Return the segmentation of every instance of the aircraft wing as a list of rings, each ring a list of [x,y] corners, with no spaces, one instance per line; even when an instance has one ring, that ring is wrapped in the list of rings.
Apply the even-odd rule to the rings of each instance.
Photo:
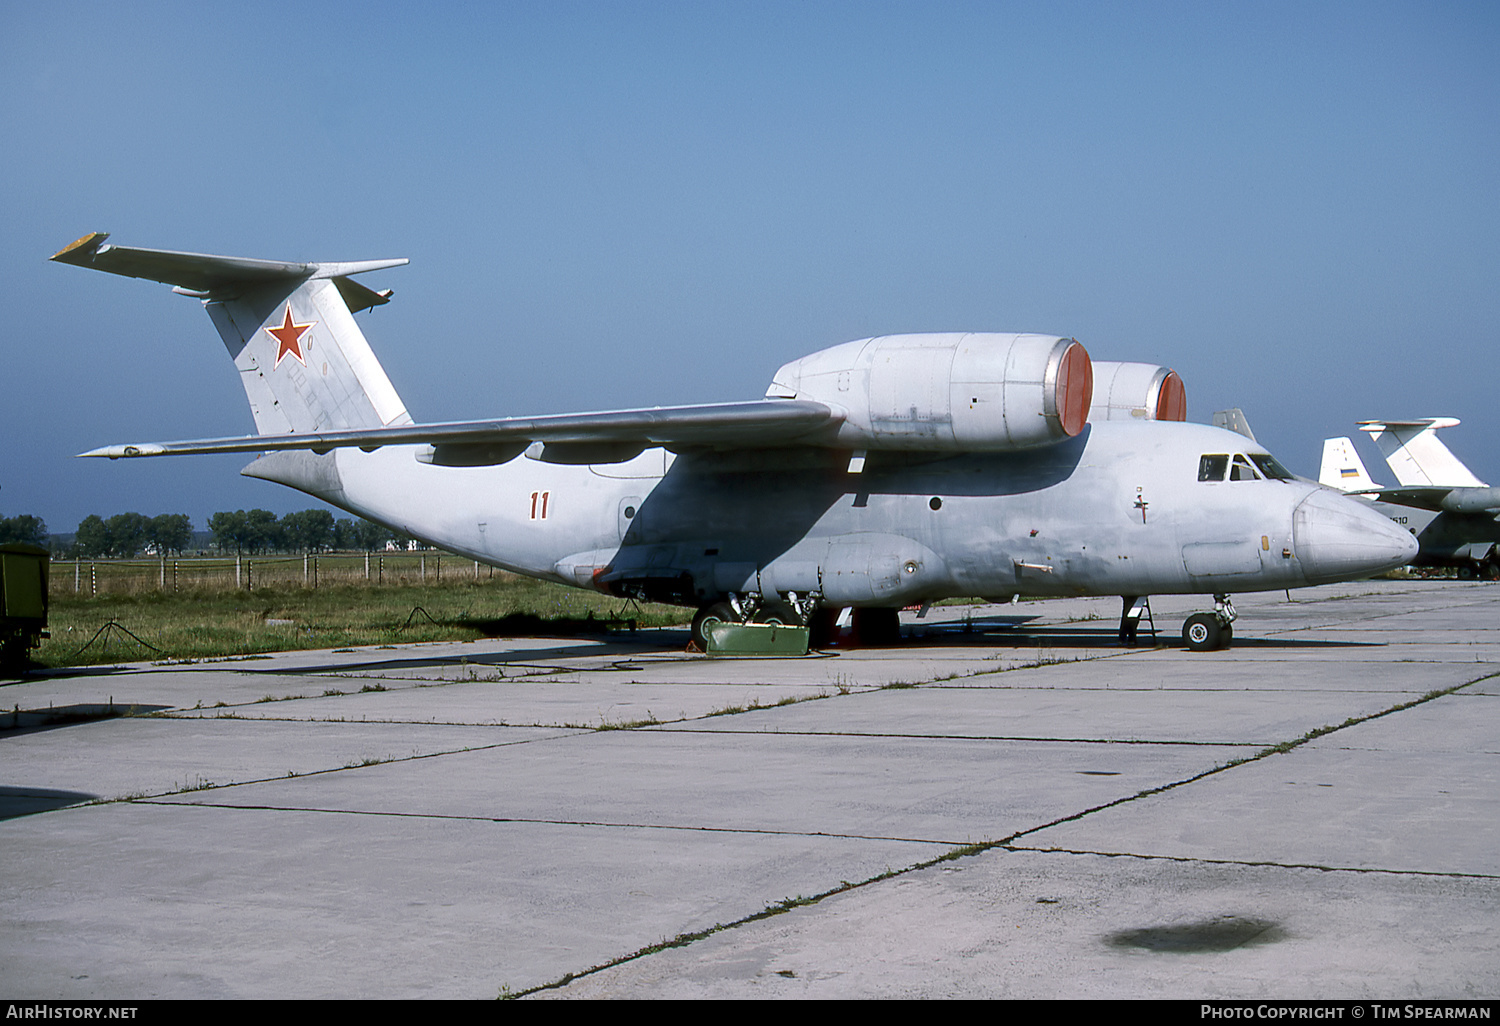
[[[1477,514],[1482,513],[1495,514],[1500,513],[1500,488],[1482,487],[1455,487],[1433,486],[1429,487],[1402,487],[1363,491],[1357,493],[1380,501],[1438,512]]]
[[[340,447],[358,447],[368,451],[388,445],[430,445],[423,462],[454,466],[482,466],[507,462],[538,442],[543,445],[536,458],[555,463],[608,463],[631,458],[647,447],[742,449],[808,443],[838,427],[844,413],[822,403],[805,400],[760,400],[747,402],[643,409],[303,433],[105,446],[79,455],[114,459],[150,456],[309,450],[321,453]]]
[[[1440,512],[1443,508],[1442,501],[1452,490],[1447,488],[1401,488],[1400,487],[1350,493],[1389,503]]]

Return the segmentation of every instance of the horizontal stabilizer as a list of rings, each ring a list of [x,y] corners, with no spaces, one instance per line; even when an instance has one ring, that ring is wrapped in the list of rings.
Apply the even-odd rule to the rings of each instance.
[[[1461,421],[1457,418],[1449,417],[1437,417],[1433,418],[1421,418],[1406,420],[1373,420],[1356,422],[1362,431],[1374,433],[1388,428],[1393,429],[1439,429],[1461,425]]]
[[[473,466],[507,462],[534,441],[555,448],[555,462],[576,462],[567,449],[585,444],[606,457],[615,452],[628,458],[644,446],[733,449],[769,447],[796,442],[806,443],[818,429],[835,429],[843,417],[822,403],[803,400],[763,400],[751,402],[501,419],[495,420],[251,436],[205,440],[106,446],[80,455],[112,458],[305,450],[325,452],[335,448],[358,447],[368,451],[387,445],[432,445],[435,451],[426,462]],[[608,458],[590,462],[615,462]]]
[[[230,287],[325,278],[337,278],[379,269],[406,265],[406,259],[324,263],[285,262],[107,245],[108,233],[96,232],[80,238],[51,257],[52,261],[173,285],[196,293],[207,294]]]

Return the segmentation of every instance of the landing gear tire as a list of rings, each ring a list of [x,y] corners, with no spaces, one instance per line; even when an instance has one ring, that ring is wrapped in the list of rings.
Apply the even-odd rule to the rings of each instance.
[[[707,625],[715,623],[737,623],[741,620],[728,602],[718,602],[702,607],[694,616],[691,627],[692,642],[701,651],[707,652]]]
[[[1484,564],[1483,571],[1483,577],[1488,580],[1493,581],[1500,580],[1500,563],[1491,561]]]
[[[1187,648],[1191,651],[1212,651],[1226,646],[1232,637],[1232,629],[1221,623],[1215,614],[1201,613],[1189,617],[1184,624],[1182,635]]]
[[[789,604],[781,602],[776,602],[761,607],[753,617],[753,622],[757,623],[799,627],[804,625],[803,620]]]

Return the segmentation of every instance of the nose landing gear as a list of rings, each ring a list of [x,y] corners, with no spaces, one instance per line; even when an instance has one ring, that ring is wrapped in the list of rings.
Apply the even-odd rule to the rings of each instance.
[[[1215,594],[1215,612],[1194,614],[1185,621],[1182,633],[1184,642],[1190,651],[1211,651],[1229,647],[1233,637],[1232,622],[1238,617],[1228,594]]]

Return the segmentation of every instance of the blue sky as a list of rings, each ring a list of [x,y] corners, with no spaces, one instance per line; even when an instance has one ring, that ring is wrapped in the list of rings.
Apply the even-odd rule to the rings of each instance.
[[[1322,440],[1370,417],[1457,415],[1444,440],[1485,480],[1500,484],[1497,334],[1500,330],[1500,4],[1480,3],[553,3],[0,4],[0,272],[3,276],[0,514],[33,513],[66,532],[87,514],[189,512],[198,527],[216,509],[302,510],[315,500],[238,474],[242,457],[86,462],[71,455],[104,443],[243,434],[253,427],[233,368],[200,306],[160,286],[47,263],[46,256],[87,231],[108,230],[120,244],[302,261],[410,257],[412,265],[361,279],[397,297],[359,320],[414,417],[434,420],[757,398],[781,363],[832,344],[876,334],[940,330],[1037,331],[1078,337],[1095,357],[1172,365],[1187,382],[1190,420],[1238,404],[1268,447],[1295,471],[1315,475]],[[1391,479],[1375,451],[1359,442],[1376,479]]]

